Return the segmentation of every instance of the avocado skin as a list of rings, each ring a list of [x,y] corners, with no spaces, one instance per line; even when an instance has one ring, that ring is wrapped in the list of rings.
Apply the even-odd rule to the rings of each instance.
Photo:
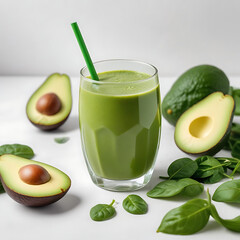
[[[56,195],[43,197],[33,197],[20,194],[14,191],[7,187],[1,177],[0,178],[4,189],[11,198],[17,202],[26,206],[31,207],[40,207],[48,205],[53,203],[61,199],[68,191],[70,187],[68,189],[61,193]]]
[[[181,115],[184,112],[193,105],[201,100],[210,94],[217,91],[224,92],[222,93],[227,94],[229,90],[229,81],[227,77],[223,71],[218,68],[214,66],[208,65],[200,65],[192,68],[183,73],[176,81],[168,92],[163,100],[162,105],[162,113],[164,118],[171,124],[175,126],[178,119]],[[171,109],[171,113],[169,115],[168,110]]]
[[[44,131],[51,131],[55,130],[65,123],[65,122],[68,118],[70,114],[69,112],[69,115],[64,119],[58,123],[51,125],[43,125],[35,123],[33,121],[32,122],[30,118],[28,118],[31,123],[38,128]]]

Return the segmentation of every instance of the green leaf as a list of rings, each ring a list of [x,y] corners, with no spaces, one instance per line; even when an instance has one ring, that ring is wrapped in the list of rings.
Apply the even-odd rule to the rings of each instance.
[[[145,214],[148,210],[148,206],[146,202],[139,196],[137,195],[132,194],[128,196],[123,200],[123,208],[128,212],[134,214]]]
[[[177,208],[170,210],[164,217],[158,229],[157,228],[157,232],[161,232],[170,234],[187,235],[193,234],[203,229],[208,222],[210,214],[210,209],[209,205],[207,201],[202,199],[192,199],[194,200],[190,200],[184,204]]]
[[[209,156],[203,156],[198,158],[194,161],[196,161],[198,165],[198,169],[197,170],[193,176],[194,179],[201,179],[202,182],[206,183],[210,183],[212,184],[220,181],[224,176],[224,168],[222,167],[229,165],[229,163],[227,163],[221,164],[218,160],[213,157]]]
[[[203,192],[204,188],[204,186],[200,183],[194,180],[189,178],[184,178],[186,179],[181,179],[178,181],[178,185],[184,185],[182,186],[186,185],[185,186],[181,192],[181,195],[192,197],[196,196]]]
[[[170,178],[168,179],[173,179],[188,178],[192,176],[198,168],[198,166],[196,162],[189,158],[180,158],[171,163],[168,169],[168,174]]]
[[[68,137],[64,137],[60,138],[54,138],[54,140],[56,143],[63,144],[67,142],[70,138]]]
[[[236,141],[233,146],[232,149],[231,155],[235,158],[240,158],[240,140],[238,141]]]
[[[0,146],[0,155],[7,154],[12,154],[21,157],[30,159],[34,156],[34,152],[33,151],[30,147],[26,145],[16,144],[8,144]]]
[[[214,201],[221,202],[225,202],[240,203],[240,179],[236,180],[232,180],[224,183],[219,186],[214,193],[212,198]]]
[[[90,216],[92,220],[97,221],[102,221],[107,220],[115,216],[116,212],[114,207],[111,205],[113,205],[115,201],[114,199],[110,205],[106,204],[98,204],[92,208],[91,208],[90,212]]]
[[[240,141],[240,124],[236,123],[232,123],[232,125],[230,135],[227,142],[226,141],[226,146],[225,144],[224,149],[228,150],[232,150],[234,144],[238,141]]]
[[[231,170],[233,170],[233,172],[238,171],[236,172],[240,172],[240,166],[238,166],[240,162],[240,159],[236,158],[221,157],[217,157],[217,159],[221,164],[225,164],[228,163],[227,168]],[[232,172],[231,176],[235,175]]]
[[[239,135],[240,138],[240,124],[236,123],[232,123],[231,133],[234,135]]]
[[[183,178],[185,179],[175,180],[168,180],[161,182],[158,184],[151,190],[147,193],[147,196],[153,198],[162,198],[171,197],[180,194],[187,196],[195,196],[199,194],[203,191],[204,188],[202,184],[192,179],[188,178]]]
[[[211,204],[210,209],[210,213],[213,218],[220,224],[224,226],[226,228],[232,231],[239,232],[240,232],[240,216],[238,216],[233,219],[222,219],[219,215],[216,208],[213,204]]]
[[[212,173],[214,174],[209,177],[204,179],[203,178],[203,183],[208,184],[213,184],[218,182],[222,180],[224,176],[223,174],[224,173],[219,171],[215,171]]]

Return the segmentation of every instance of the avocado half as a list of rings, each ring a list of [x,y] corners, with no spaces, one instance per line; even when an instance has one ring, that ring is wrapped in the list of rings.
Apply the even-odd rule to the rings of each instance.
[[[56,129],[62,125],[67,119],[71,111],[72,105],[72,98],[70,78],[65,74],[54,73],[48,77],[45,81],[32,95],[28,101],[26,108],[26,113],[28,118],[32,124],[39,128],[43,130],[52,130]],[[60,102],[61,106],[56,113],[50,115],[40,112],[37,108],[37,104],[41,98],[47,94],[53,94],[57,97]]]
[[[190,108],[181,115],[177,122],[174,136],[176,145],[183,151],[190,154],[197,155],[213,155],[220,151],[224,146],[229,135],[231,128],[234,111],[235,106],[233,98],[229,95],[225,95],[221,92],[216,92],[211,94]]]
[[[71,181],[69,177],[64,173],[58,169],[47,164],[9,154],[5,154],[0,157],[0,178],[3,186],[8,195],[13,199],[19,203],[28,206],[34,207],[38,207],[48,205],[57,201],[65,195],[69,189],[71,185]],[[35,185],[29,184],[25,182],[20,178],[19,171],[22,167],[30,165],[29,164],[37,165],[42,167],[48,172],[50,176],[50,180],[43,184]]]
[[[229,90],[229,82],[228,78],[224,72],[220,69],[214,66],[210,65],[199,65],[191,68],[182,74],[174,83],[169,91],[164,98],[162,102],[162,113],[164,118],[171,124],[175,126],[177,121],[182,114],[188,109],[192,106],[206,97],[210,94],[218,91],[228,94]]]

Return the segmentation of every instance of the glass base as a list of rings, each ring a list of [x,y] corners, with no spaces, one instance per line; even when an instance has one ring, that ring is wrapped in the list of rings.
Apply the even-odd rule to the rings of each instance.
[[[92,172],[90,174],[92,180],[97,186],[106,190],[113,191],[121,192],[134,191],[144,187],[150,180],[152,175],[153,169],[150,169],[146,174],[140,177],[135,179],[125,180],[113,180],[107,179],[97,176]]]

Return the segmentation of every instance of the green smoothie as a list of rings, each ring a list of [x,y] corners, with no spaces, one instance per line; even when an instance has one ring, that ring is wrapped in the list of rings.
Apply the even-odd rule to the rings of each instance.
[[[160,100],[159,85],[154,81],[146,81],[150,76],[143,73],[121,70],[123,71],[112,71],[99,73],[100,82],[95,83],[90,81],[80,86],[80,101],[79,105],[81,137],[84,148],[84,152],[88,160],[89,166],[96,175],[103,178],[114,180],[123,180],[134,179],[142,176],[152,168],[157,152],[160,135],[161,118],[160,109]]]

